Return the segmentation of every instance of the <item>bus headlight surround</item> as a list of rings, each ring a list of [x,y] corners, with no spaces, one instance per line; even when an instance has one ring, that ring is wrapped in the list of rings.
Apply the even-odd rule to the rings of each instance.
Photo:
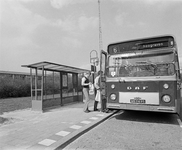
[[[168,103],[172,100],[171,99],[169,95],[164,95],[162,98],[163,101],[167,103]]]
[[[169,87],[170,86],[166,83],[163,85],[164,89],[168,89]]]
[[[115,99],[116,101],[116,94],[111,94],[110,97],[110,99],[114,101]]]
[[[111,87],[111,89],[114,89],[115,88],[115,84],[112,84]]]

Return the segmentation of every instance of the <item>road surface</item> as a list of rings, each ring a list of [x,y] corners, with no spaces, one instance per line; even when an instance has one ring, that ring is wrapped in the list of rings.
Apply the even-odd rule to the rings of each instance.
[[[180,127],[178,115],[174,114],[159,113],[151,112],[125,111],[119,111],[119,112],[107,120],[91,130],[80,137],[63,149],[67,150],[74,149],[78,150],[85,149],[110,149],[131,150],[182,150],[182,127]]]

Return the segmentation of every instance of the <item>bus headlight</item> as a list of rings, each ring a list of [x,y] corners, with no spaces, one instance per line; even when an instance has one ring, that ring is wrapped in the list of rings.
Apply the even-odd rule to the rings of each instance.
[[[164,89],[168,89],[169,87],[170,86],[166,83],[163,85]]]
[[[114,89],[115,87],[114,83],[113,85],[112,83],[111,88]]]
[[[163,101],[167,103],[168,103],[172,100],[171,99],[169,95],[164,95],[162,98]]]
[[[110,97],[111,100],[116,100],[116,94],[111,94]]]

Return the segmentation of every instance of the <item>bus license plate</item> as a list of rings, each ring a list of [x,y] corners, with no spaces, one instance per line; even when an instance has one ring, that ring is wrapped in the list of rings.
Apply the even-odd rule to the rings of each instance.
[[[144,100],[142,100],[130,99],[130,103],[141,104],[145,104],[147,102]]]

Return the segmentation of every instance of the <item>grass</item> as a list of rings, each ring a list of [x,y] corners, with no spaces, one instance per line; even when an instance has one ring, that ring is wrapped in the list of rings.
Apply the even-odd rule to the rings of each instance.
[[[31,98],[32,97],[23,97],[19,98],[12,98],[0,99],[0,109],[1,113],[6,112],[8,112],[18,110],[30,108],[32,107]]]

